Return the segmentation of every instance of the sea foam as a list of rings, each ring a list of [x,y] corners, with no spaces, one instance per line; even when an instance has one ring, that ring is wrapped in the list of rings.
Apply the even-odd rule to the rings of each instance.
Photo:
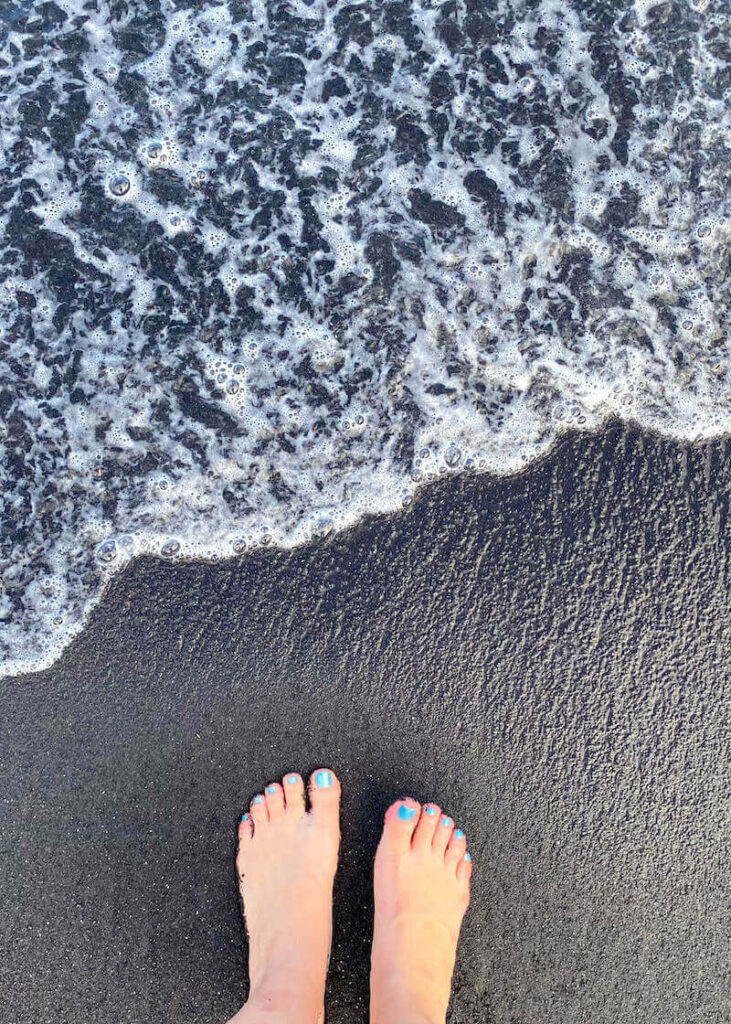
[[[25,2],[0,6],[0,325],[0,674],[46,666],[80,628],[110,577],[139,552],[174,558],[226,558],[268,544],[289,547],[352,524],[365,514],[401,509],[426,480],[467,470],[512,474],[543,452],[568,428],[594,429],[612,415],[691,441],[724,433],[731,427],[731,385],[728,377],[731,205],[731,54],[728,5],[720,0],[573,0],[408,0],[378,4],[320,0],[230,0],[220,3],[149,0]]]

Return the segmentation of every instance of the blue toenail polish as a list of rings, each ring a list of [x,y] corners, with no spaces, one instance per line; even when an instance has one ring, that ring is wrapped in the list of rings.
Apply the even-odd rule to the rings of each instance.
[[[317,772],[315,779],[318,788],[328,788],[332,786],[332,773],[326,770],[322,770]]]
[[[450,818],[445,816],[441,820],[441,824],[446,827],[446,826],[450,826],[451,822]]]
[[[298,777],[296,775],[292,775],[287,778],[287,782],[290,784],[294,784],[298,781]]]
[[[408,821],[414,818],[416,814],[416,809],[408,806],[404,804],[402,804],[399,809],[398,814],[398,818],[403,821]]]
[[[460,839],[464,838],[464,832],[460,829],[456,829],[454,835],[456,839]]]
[[[248,819],[248,814],[246,813],[245,812],[242,816],[241,820],[242,822],[246,822]]]
[[[258,804],[262,802],[263,798],[262,796],[258,795],[253,799],[253,804]]]
[[[437,812],[436,813],[436,808],[429,806],[428,805],[425,809],[426,814],[432,816],[434,816]]]
[[[471,862],[471,855],[468,853],[466,853],[464,857],[464,860],[469,862],[470,860]]]
[[[273,785],[268,786],[267,789],[267,793],[272,794],[276,792],[276,785],[271,784]]]

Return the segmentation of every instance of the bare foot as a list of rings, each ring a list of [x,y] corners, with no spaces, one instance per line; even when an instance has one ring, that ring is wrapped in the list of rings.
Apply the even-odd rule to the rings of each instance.
[[[322,1020],[325,985],[332,933],[332,890],[338,855],[340,786],[333,772],[322,768],[309,778],[310,811],[306,811],[302,776],[289,772],[280,783],[269,784],[262,795],[255,796],[239,827],[239,848],[236,863],[249,941],[249,999],[229,1024],[315,1024]]]
[[[469,886],[472,867],[463,832],[433,803],[422,807],[414,800],[406,799],[391,806],[386,814],[384,830],[375,861],[375,915],[371,973],[371,1024],[445,1024],[459,933],[469,901]]]

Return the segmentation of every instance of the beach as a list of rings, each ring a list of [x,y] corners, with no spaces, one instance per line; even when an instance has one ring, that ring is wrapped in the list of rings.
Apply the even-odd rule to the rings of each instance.
[[[600,1024],[721,1022],[729,1013],[729,732],[731,713],[728,501],[731,459],[728,441],[680,445],[615,423],[594,434],[568,434],[549,455],[509,479],[468,473],[431,483],[398,515],[367,518],[351,529],[288,551],[264,550],[217,563],[139,558],[114,579],[84,630],[48,671],[4,680],[1,826],[3,861],[1,988],[2,1024],[223,1023],[244,999],[245,949],[233,864],[236,822],[253,793],[288,770],[332,765],[343,783],[342,842],[328,998],[328,1024],[366,1022],[372,862],[385,808],[400,794],[438,801],[466,831],[475,866],[472,904],[465,922],[450,1020],[453,1024]]]

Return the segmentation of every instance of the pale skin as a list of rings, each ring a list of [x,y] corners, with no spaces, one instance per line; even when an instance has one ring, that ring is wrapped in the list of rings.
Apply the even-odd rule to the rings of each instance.
[[[332,934],[332,894],[339,849],[340,784],[331,769],[321,769],[311,775],[306,789],[300,774],[291,772],[256,796],[240,824],[236,865],[249,941],[249,998],[228,1024],[323,1024],[325,987]],[[386,813],[382,837],[376,854],[374,874],[375,910],[370,986],[370,1024],[445,1024],[460,928],[468,905],[472,866],[464,835],[435,803],[422,805],[408,798],[393,803]]]

